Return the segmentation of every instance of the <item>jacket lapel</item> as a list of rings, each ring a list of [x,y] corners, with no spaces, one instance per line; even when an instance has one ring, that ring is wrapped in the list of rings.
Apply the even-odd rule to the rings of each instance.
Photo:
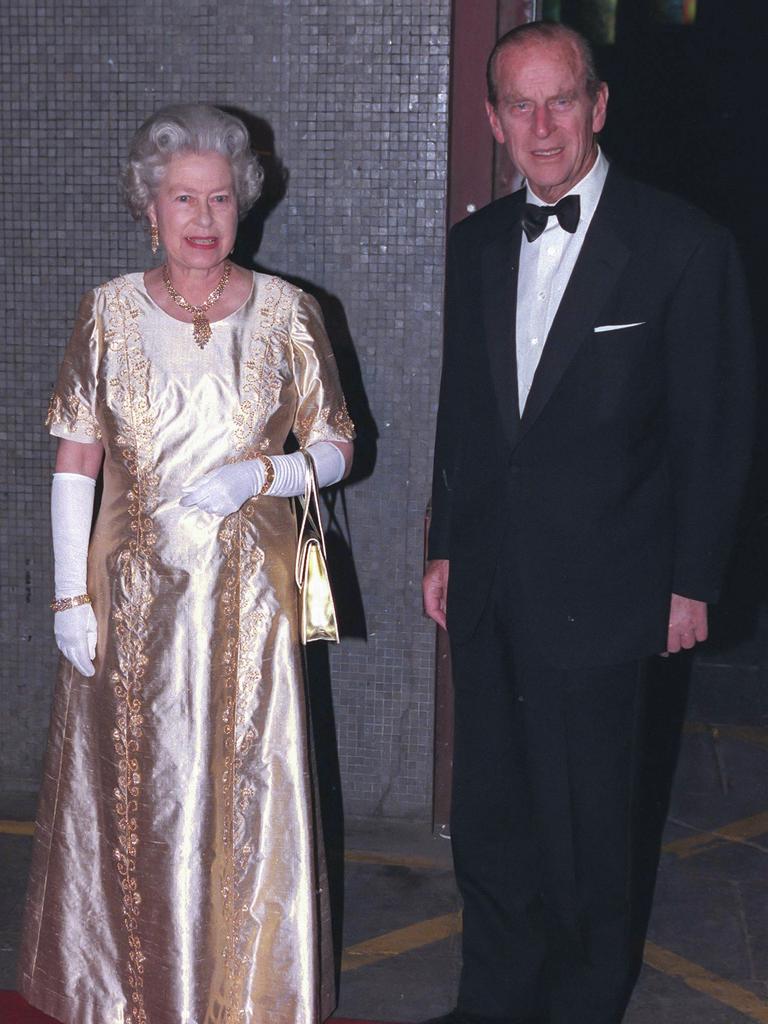
[[[524,410],[518,436],[522,437],[540,415],[580,347],[590,335],[601,308],[610,295],[630,256],[630,251],[612,227],[615,202],[612,175],[610,171],[604,191],[594,215],[546,341]]]
[[[516,299],[521,227],[518,221],[512,224],[509,229],[487,244],[481,253],[481,277],[483,292],[484,331],[487,342],[492,381],[503,426],[511,444],[516,443],[520,424],[518,399],[515,337]]]

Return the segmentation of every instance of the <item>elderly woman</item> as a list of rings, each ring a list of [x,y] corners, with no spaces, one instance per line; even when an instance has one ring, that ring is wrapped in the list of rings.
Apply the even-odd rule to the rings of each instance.
[[[67,1024],[315,1024],[333,1009],[322,857],[315,837],[314,802],[294,576],[296,525],[289,496],[304,492],[305,461],[301,452],[282,454],[290,434],[313,456],[320,486],[339,481],[348,468],[353,433],[318,307],[310,297],[279,278],[248,272],[228,262],[239,218],[258,197],[262,174],[241,121],[211,106],[187,105],[162,109],[140,128],[132,145],[122,184],[134,217],[147,219],[153,246],[163,245],[163,266],[112,280],[84,296],[52,399],[48,423],[59,444],[51,498],[55,565],[55,635],[63,656],[55,697],[21,952],[20,989],[29,1002]],[[103,463],[104,491],[89,548],[95,479]]]

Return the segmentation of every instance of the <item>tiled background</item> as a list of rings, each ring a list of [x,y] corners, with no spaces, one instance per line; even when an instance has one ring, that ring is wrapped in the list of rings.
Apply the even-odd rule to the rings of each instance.
[[[4,238],[1,254],[5,311],[2,365],[0,472],[2,499],[0,785],[7,790],[35,788],[38,780],[55,659],[48,602],[52,591],[47,504],[53,448],[40,424],[80,293],[99,282],[150,263],[147,239],[120,204],[116,184],[118,165],[133,131],[148,113],[166,102],[204,100],[236,106],[263,120],[255,125],[268,149],[270,133],[288,176],[287,191],[265,221],[257,265],[300,278],[320,291],[363,442],[358,478],[346,488],[355,565],[365,614],[346,616],[360,634],[329,655],[345,811],[424,819],[430,809],[433,630],[421,616],[419,591],[424,508],[429,486],[432,429],[439,371],[450,0],[338,0],[322,3],[299,0],[127,0],[33,0],[5,7],[1,32]],[[240,252],[248,258],[257,248],[258,225],[250,224]]]

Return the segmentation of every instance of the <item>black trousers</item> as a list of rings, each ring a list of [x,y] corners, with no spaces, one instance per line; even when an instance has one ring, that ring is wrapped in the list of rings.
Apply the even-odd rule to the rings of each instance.
[[[464,904],[463,963],[458,1002],[462,1010],[496,1019],[541,1015],[552,1024],[619,1024],[639,968],[637,935],[633,937],[633,848],[642,713],[643,663],[567,671],[518,662],[509,625],[492,605],[484,616],[479,631],[469,642],[451,645],[456,699],[452,840],[456,875]]]

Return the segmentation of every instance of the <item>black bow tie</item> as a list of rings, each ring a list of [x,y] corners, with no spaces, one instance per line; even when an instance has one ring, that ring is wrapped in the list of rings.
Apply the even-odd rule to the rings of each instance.
[[[580,199],[578,195],[569,195],[562,198],[555,206],[542,206],[529,203],[525,203],[522,221],[523,229],[529,242],[533,241],[541,235],[545,229],[550,216],[556,216],[561,227],[570,233],[574,233],[578,225],[580,214]]]

